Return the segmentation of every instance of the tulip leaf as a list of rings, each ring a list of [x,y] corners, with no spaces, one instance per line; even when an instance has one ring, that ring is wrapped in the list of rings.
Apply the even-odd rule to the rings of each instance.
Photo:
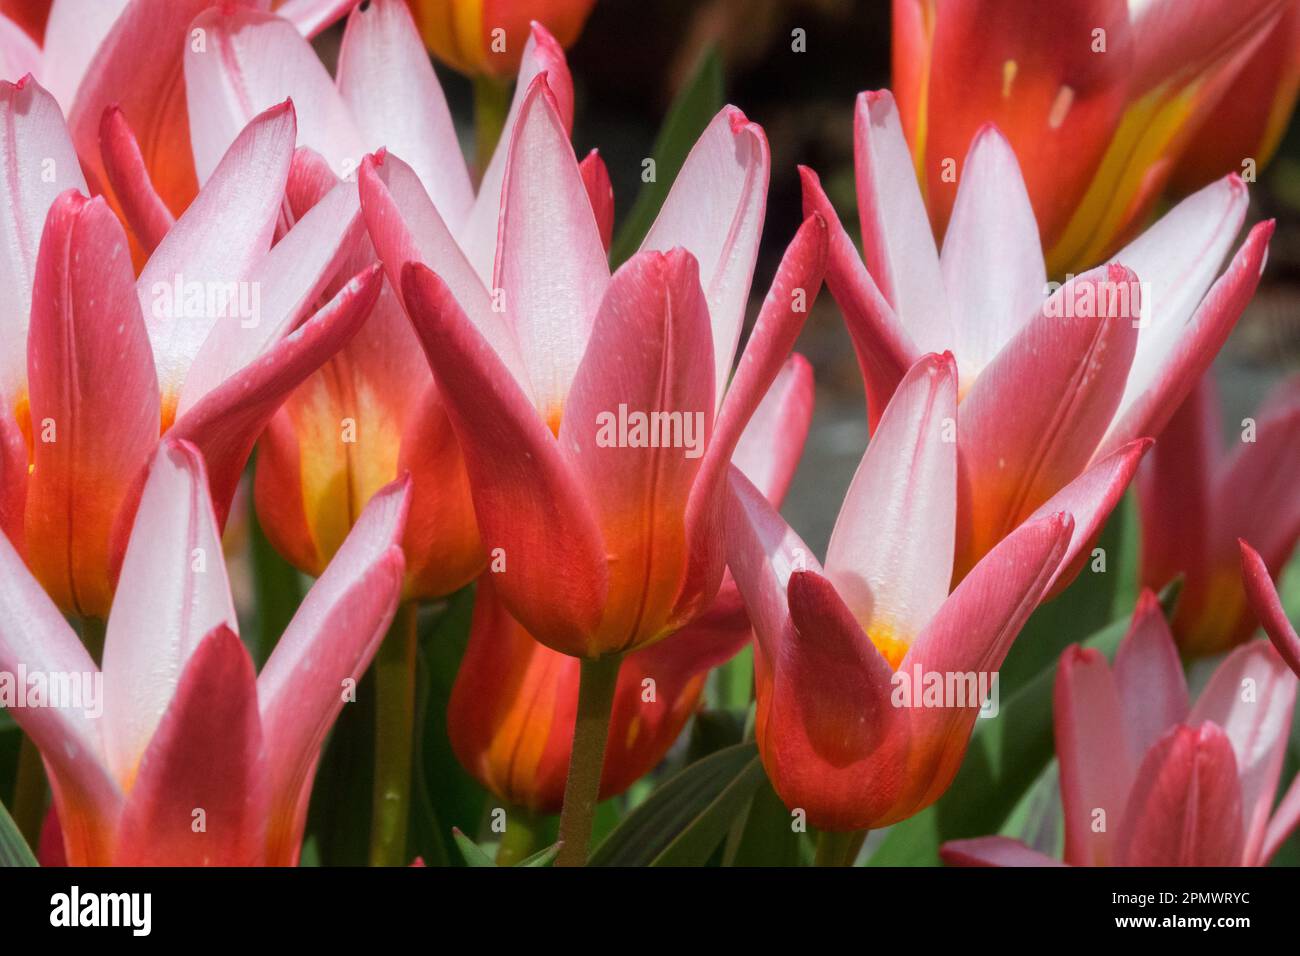
[[[557,842],[533,854],[518,862],[515,866],[527,868],[538,868],[549,867],[554,861],[563,845],[562,842]]]
[[[5,806],[0,802],[0,867],[34,867],[39,865],[32,852]]]
[[[246,636],[245,641],[258,668],[265,662],[297,610],[303,595],[301,575],[272,546],[261,526],[250,496],[249,511],[250,558],[257,613],[253,626],[242,629]]]
[[[702,132],[724,104],[723,65],[715,47],[709,47],[702,55],[693,73],[674,99],[652,149],[654,178],[643,185],[633,206],[625,218],[612,244],[610,257],[614,265],[620,264],[634,253],[648,232],[689,152]]]
[[[646,800],[629,813],[596,849],[589,863],[593,866],[685,865],[705,863],[721,843],[736,815],[743,809],[762,780],[762,770],[754,743],[741,743],[716,752],[692,764],[664,782]]]
[[[723,860],[723,866],[751,867],[768,866],[792,867],[802,865],[811,849],[811,842],[793,827],[791,813],[777,795],[765,773],[747,808],[738,819],[728,838]]]
[[[452,828],[452,834],[458,848],[461,852],[467,866],[471,868],[496,867],[495,861],[479,846],[458,828]]]

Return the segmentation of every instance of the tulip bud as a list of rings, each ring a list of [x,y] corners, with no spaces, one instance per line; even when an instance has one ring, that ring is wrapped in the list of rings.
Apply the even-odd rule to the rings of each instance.
[[[511,77],[518,71],[523,50],[530,33],[530,25],[534,20],[546,27],[566,49],[576,40],[596,0],[419,0],[408,0],[427,47],[441,61],[461,72],[472,76]]]

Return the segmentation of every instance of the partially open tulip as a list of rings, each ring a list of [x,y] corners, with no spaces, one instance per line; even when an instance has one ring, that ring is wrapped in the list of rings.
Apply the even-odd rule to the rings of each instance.
[[[768,168],[766,137],[735,108],[726,108],[706,129],[688,157],[640,251],[611,277],[596,213],[545,75],[537,77],[526,92],[510,142],[495,266],[490,289],[449,240],[446,227],[429,206],[405,205],[370,219],[370,199],[385,199],[364,166],[362,180],[371,235],[387,268],[400,267],[403,295],[460,442],[496,593],[515,619],[538,640],[557,651],[591,659],[647,646],[698,617],[717,594],[724,568],[721,529],[725,471],[743,429],[785,360],[819,288],[825,258],[826,228],[819,216],[804,221],[784,257],[735,375],[728,380],[741,329],[763,216]]]
[[[1245,538],[1257,547],[1270,574],[1279,574],[1300,540],[1300,498],[1294,483],[1300,471],[1300,378],[1279,385],[1257,413],[1243,421],[1230,450],[1225,448],[1217,393],[1209,373],[1178,410],[1140,470],[1136,484],[1141,512],[1141,573],[1143,584],[1155,590],[1182,574],[1183,582],[1172,624],[1173,633],[1184,655],[1217,654],[1249,639],[1258,625],[1242,585],[1237,538]]]
[[[1048,284],[1033,210],[1010,143],[991,125],[979,129],[965,159],[953,213],[940,253],[933,240],[892,97],[884,91],[859,96],[855,116],[858,203],[864,252],[859,256],[812,172],[804,169],[804,212],[819,211],[833,227],[826,281],[844,313],[865,380],[870,421],[875,422],[905,371],[925,352],[950,350],[956,358],[960,401],[959,457],[961,499],[957,522],[957,577],[961,577],[1009,531],[1039,509],[1070,511],[1078,522],[1067,558],[1074,560],[1093,539],[1130,479],[1141,455],[1209,364],[1255,291],[1273,223],[1256,225],[1222,276],[1219,270],[1244,220],[1248,195],[1239,177],[1225,177],[1182,202],[1117,256],[1116,263],[1071,278],[1062,285]]]
[[[1244,540],[1239,541],[1244,584],[1249,600],[1265,631],[1281,656],[1292,670],[1300,677],[1300,637],[1287,618],[1279,596],[1266,563],[1257,551]],[[1296,787],[1295,799],[1300,802],[1300,787]]]
[[[1025,620],[1050,586],[1069,542],[1073,518],[1061,512],[1039,516],[1013,530],[950,594],[957,501],[958,461],[953,429],[957,411],[957,375],[952,356],[927,355],[909,370],[882,418],[840,508],[824,566],[745,477],[733,469],[727,529],[728,560],[755,630],[756,739],[769,779],[788,808],[805,810],[808,823],[825,830],[853,831],[886,826],[909,817],[934,802],[948,787],[961,761],[977,714],[992,692],[995,674]],[[954,693],[934,698],[922,690],[936,681]]]
[[[1263,640],[1240,646],[1222,661],[1193,707],[1174,641],[1154,593],[1145,590],[1112,666],[1099,651],[1072,646],[1063,653],[1056,675],[1054,717],[1065,838],[1064,863],[1079,866],[1265,866],[1300,821],[1300,782],[1295,782],[1274,811],[1274,802],[1287,747],[1297,683],[1273,647]],[[1008,837],[996,836],[946,843],[941,856],[951,864],[1000,866],[1055,865],[1056,861]]]
[[[462,765],[499,798],[535,812],[557,813],[561,808],[571,752],[579,683],[580,661],[536,642],[506,611],[494,594],[493,573],[479,578],[469,642],[452,691],[447,717],[449,738]],[[600,800],[620,794],[659,763],[697,709],[708,671],[729,659],[750,641],[752,631],[733,580],[727,577],[715,601],[700,618],[653,646],[631,653],[621,662],[601,780]],[[798,355],[791,357],[744,432],[732,459],[778,508],[789,485],[803,447],[812,413],[812,377],[809,365]]]
[[[1019,159],[1052,274],[1089,267],[1112,253],[1144,224],[1189,144],[1198,133],[1214,138],[1226,163],[1211,168],[1199,163],[1197,187],[1230,172],[1244,172],[1243,159],[1254,156],[1284,123],[1294,96],[1294,40],[1293,27],[1278,26],[1280,14],[1293,0],[1128,0],[1087,0],[1063,5],[1021,0],[894,0],[893,39],[894,84],[913,158],[935,229],[942,235],[957,204],[956,171],[968,144],[985,123],[994,123],[1004,132]]]
[[[511,77],[519,71],[521,57],[533,23],[541,24],[566,49],[576,40],[596,0],[436,0],[407,0],[428,49],[441,61],[461,72],[473,76]]]
[[[0,371],[5,406],[0,421],[0,526],[63,611],[101,619],[107,612],[145,466],[162,433],[192,440],[206,455],[218,517],[224,517],[254,441],[283,399],[355,333],[375,300],[382,278],[373,267],[345,282],[329,302],[317,309],[318,296],[361,235],[355,184],[341,187],[272,247],[292,154],[295,122],[291,104],[283,103],[258,116],[242,132],[185,214],[161,236],[139,279],[134,275],[123,229],[102,198],[90,199],[61,115],[52,97],[29,78],[17,84],[0,83],[0,119],[9,131],[2,145],[13,201],[0,224],[5,236],[0,262],[7,294],[0,314],[8,344]],[[127,180],[133,193],[157,201],[147,176],[138,167]]]
[[[484,283],[491,281],[506,150],[502,145],[476,193],[440,86],[403,0],[375,0],[350,14],[334,79],[293,24],[270,14],[242,7],[214,8],[197,19],[210,44],[204,52],[186,51],[185,70],[195,156],[203,180],[253,112],[291,96],[299,111],[298,151],[289,180],[287,205],[291,219],[306,215],[344,176],[352,180],[365,153],[386,148],[381,174],[403,215],[416,222],[436,214],[455,237],[451,246],[471,261]],[[255,496],[260,523],[277,550],[302,571],[316,575],[328,562],[373,492],[408,471],[415,487],[406,540],[408,597],[439,597],[465,585],[487,562],[474,517],[464,463],[440,396],[395,289],[401,264],[389,264],[388,280],[357,339],[292,395],[260,441]],[[572,86],[561,48],[539,27],[528,40],[520,82],[544,72],[560,100],[567,130],[572,118]],[[373,263],[376,252],[367,241],[344,270],[344,275]],[[368,167],[360,176],[372,220],[376,184]],[[501,142],[508,143],[518,103]]]
[[[154,457],[124,560],[121,595],[109,619],[101,671],[5,538],[0,540],[0,669],[90,691],[13,707],[11,713],[40,750],[50,779],[67,859],[75,865],[291,865],[297,862],[312,781],[324,738],[372,658],[395,610],[404,573],[399,541],[408,492],[404,482],[377,494],[331,565],[308,594],[259,676],[239,637],[207,478],[199,452],[188,443],[168,440]]]

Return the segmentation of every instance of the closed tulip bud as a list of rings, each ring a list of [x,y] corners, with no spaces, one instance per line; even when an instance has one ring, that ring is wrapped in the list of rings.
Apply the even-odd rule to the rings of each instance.
[[[511,77],[519,71],[521,56],[533,22],[541,24],[566,48],[576,41],[596,0],[408,0],[426,46],[438,59],[457,70],[471,76]]]

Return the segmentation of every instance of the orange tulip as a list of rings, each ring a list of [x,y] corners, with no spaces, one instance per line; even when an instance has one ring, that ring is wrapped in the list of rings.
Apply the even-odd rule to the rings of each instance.
[[[1295,91],[1293,42],[1270,31],[1295,32],[1278,18],[1293,15],[1293,0],[1149,0],[1141,4],[1115,0],[1083,0],[1065,5],[1029,0],[894,0],[894,89],[934,227],[943,232],[956,199],[957,166],[974,134],[986,123],[995,123],[1011,142],[1023,171],[1052,274],[1080,270],[1102,260],[1142,226],[1193,138],[1213,137],[1227,164],[1207,169],[1208,150],[1198,149],[1182,186],[1204,174],[1200,184],[1242,168],[1242,158],[1262,149],[1282,126]]]
[[[533,21],[542,24],[566,49],[576,40],[596,0],[408,0],[427,47],[439,59],[462,73],[507,78],[518,72],[521,58]]]

